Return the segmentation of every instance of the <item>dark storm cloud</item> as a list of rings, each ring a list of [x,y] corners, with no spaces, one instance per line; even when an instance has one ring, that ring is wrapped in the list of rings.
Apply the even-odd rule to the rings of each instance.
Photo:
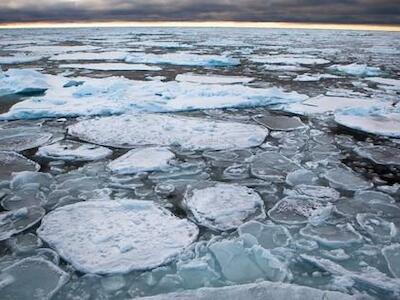
[[[194,21],[198,20],[269,21],[331,22],[336,23],[363,23],[400,24],[400,7],[399,0],[266,0],[222,0],[218,1],[204,0],[57,0],[0,0],[0,22],[31,21],[105,20],[183,20]]]

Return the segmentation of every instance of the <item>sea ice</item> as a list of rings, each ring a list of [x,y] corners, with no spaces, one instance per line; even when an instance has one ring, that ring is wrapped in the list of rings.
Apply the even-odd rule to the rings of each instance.
[[[60,54],[51,57],[50,60],[61,61],[72,61],[83,60],[81,61],[97,60],[101,61],[102,60],[124,60],[128,54],[127,52],[115,51],[110,51],[106,52],[79,52]]]
[[[150,53],[130,54],[126,57],[125,61],[129,63],[161,64],[181,65],[190,66],[217,67],[223,67],[239,65],[241,60],[225,56],[219,55],[205,55],[195,54],[183,52],[176,52],[178,53],[154,54]]]
[[[268,215],[273,221],[292,225],[293,224],[304,224],[308,223],[310,218],[317,215],[326,205],[325,204],[310,198],[299,196],[289,196],[282,199],[278,202],[268,211]]]
[[[335,114],[335,122],[343,126],[360,131],[372,134],[390,137],[399,138],[400,136],[400,113],[374,114],[359,114],[345,111],[345,112]]]
[[[40,207],[31,207],[29,208],[23,208],[6,212],[0,213],[0,241],[6,240],[12,236],[21,232],[31,227],[40,221],[45,214],[45,210]]]
[[[288,131],[305,128],[306,126],[301,120],[300,118],[296,117],[280,116],[276,116],[271,115],[267,116],[256,116],[252,118],[258,123],[266,127],[271,130],[284,131]]]
[[[251,164],[251,173],[255,176],[262,179],[267,180],[275,181],[279,182],[284,181],[288,173],[289,173],[301,168],[296,163],[284,156],[278,153],[274,152],[263,152],[258,154],[252,159]]]
[[[186,194],[183,203],[184,207],[188,209],[194,221],[198,224],[215,230],[219,230],[223,231],[235,229],[247,220],[251,218],[265,217],[264,204],[260,196],[250,188],[232,184],[219,183],[213,186],[202,188],[189,190]]]
[[[137,115],[110,117],[93,120],[88,120],[79,122],[69,127],[68,132],[72,135],[86,141],[107,146],[123,148],[132,148],[138,146],[158,145],[161,146],[179,146],[185,149],[195,150],[206,149],[221,150],[253,147],[261,144],[269,132],[260,126],[237,123],[212,121],[204,119],[176,116],[156,114],[142,114]]]
[[[79,45],[70,45],[66,46],[56,45],[30,45],[32,46],[21,47],[13,49],[17,51],[30,52],[42,54],[51,54],[73,52],[88,51],[95,50],[99,49],[99,47],[87,45],[77,46]]]
[[[319,81],[322,79],[336,79],[341,77],[329,74],[307,74],[309,73],[305,74],[297,75],[296,78],[292,79],[295,81],[304,82],[308,82]]]
[[[3,269],[1,273],[12,278],[4,287],[0,287],[1,297],[2,300],[28,299],[39,300],[48,300],[68,281],[69,277],[67,273],[51,262],[45,259],[38,257],[27,257]]]
[[[40,132],[40,128],[26,127],[18,127],[16,128],[12,128],[0,129],[0,150],[5,151],[14,151],[19,152],[38,147],[48,142],[51,138],[53,134],[42,132]]]
[[[137,300],[168,300],[172,299],[189,300],[198,300],[225,299],[239,300],[243,299],[260,300],[272,299],[275,300],[285,300],[289,299],[298,300],[354,300],[358,299],[361,300],[361,297],[357,297],[334,291],[326,291],[298,285],[285,283],[278,283],[267,281],[262,281],[262,282],[213,288],[203,288],[195,290],[189,290],[175,293],[161,294],[154,296],[139,298]]]
[[[60,68],[79,69],[97,70],[104,71],[160,71],[163,70],[159,67],[155,66],[151,66],[143,64],[138,64],[116,63],[91,63],[89,64],[63,64],[59,65]]]
[[[58,252],[64,259],[68,261],[79,271],[89,273],[109,274],[114,273],[125,273],[135,270],[142,270],[151,269],[171,261],[177,255],[197,238],[198,232],[198,227],[185,219],[179,219],[166,210],[149,201],[131,200],[122,200],[118,201],[95,201],[81,202],[56,209],[45,216],[38,231],[39,236]]]
[[[341,168],[338,167],[330,170],[323,174],[324,178],[329,181],[329,185],[334,188],[350,191],[355,191],[368,189],[373,186],[371,182],[369,182],[356,173],[349,169]]]
[[[40,60],[44,58],[43,56],[22,55],[21,55],[16,55],[12,56],[0,56],[0,65],[5,64],[19,64],[32,62]]]
[[[385,87],[395,90],[400,90],[400,80],[398,79],[387,78],[377,77],[369,77],[371,78],[367,78],[367,80],[375,83],[383,85]]]
[[[383,72],[377,67],[370,67],[364,64],[360,64],[354,63],[353,64],[343,65],[333,65],[328,68],[330,70],[335,71],[339,73],[343,73],[354,76],[376,76],[381,74]]]
[[[310,115],[317,114],[330,113],[344,109],[349,108],[368,108],[383,107],[386,105],[380,101],[371,99],[365,99],[353,98],[341,97],[325,96],[321,95],[316,97],[308,99],[302,102],[285,105],[284,110],[289,112],[298,114],[303,115]]]
[[[100,160],[109,156],[112,154],[112,150],[101,146],[90,144],[77,142],[69,140],[63,140],[53,144],[40,147],[36,155],[40,157],[51,159],[69,161],[89,161]]]
[[[273,55],[255,56],[248,58],[253,62],[257,63],[272,64],[295,65],[316,65],[325,64],[329,63],[329,61],[325,59],[313,57],[314,56],[302,55],[295,55],[283,54],[281,55]]]
[[[43,92],[49,88],[48,80],[46,76],[34,70],[24,69],[10,69],[5,72],[0,71],[0,96],[8,95],[12,94],[23,93],[27,94],[28,93]]]
[[[316,198],[323,201],[334,201],[340,198],[340,193],[334,189],[329,187],[313,185],[309,185],[301,184],[295,187],[295,190],[298,194],[313,198]]]
[[[354,152],[361,157],[370,160],[376,164],[383,165],[393,165],[400,166],[400,149],[398,148],[380,145],[373,145],[369,146],[358,147],[354,148]]]
[[[393,276],[397,278],[400,278],[400,244],[391,244],[393,245],[386,246],[382,249],[382,253],[388,265],[388,267]]]
[[[348,224],[318,224],[317,226],[309,224],[300,230],[300,233],[303,237],[315,240],[321,244],[330,248],[335,248],[348,247],[353,245],[362,241],[362,236],[355,230],[351,224],[347,223]]]
[[[175,79],[177,81],[182,82],[186,82],[206,84],[237,84],[241,83],[244,84],[249,83],[254,80],[254,78],[241,76],[229,76],[209,74],[204,74],[185,73],[183,74],[178,74]]]
[[[395,224],[384,219],[374,214],[368,213],[359,213],[356,215],[356,219],[361,228],[367,232],[370,236],[376,239],[389,241],[395,237],[398,233],[398,230]]]
[[[38,171],[40,168],[40,166],[34,162],[17,153],[13,152],[4,151],[0,151],[0,182],[10,180],[12,173],[20,172],[25,171]]]
[[[150,147],[148,148],[143,148],[135,149],[131,150],[122,156],[114,160],[108,164],[108,168],[113,172],[120,174],[132,174],[140,172],[149,172],[157,170],[162,170],[166,169],[170,166],[169,162],[176,156],[169,149],[161,147]]]
[[[255,221],[250,221],[239,226],[238,231],[240,236],[244,236],[245,234],[249,234],[253,236],[257,239],[257,243],[265,249],[272,249],[278,247],[284,247],[288,246],[292,238],[290,233],[286,227],[279,225],[271,224],[265,224]]]

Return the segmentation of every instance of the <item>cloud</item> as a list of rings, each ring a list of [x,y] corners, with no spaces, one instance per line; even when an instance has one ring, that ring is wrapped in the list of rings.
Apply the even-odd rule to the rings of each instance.
[[[143,20],[213,20],[256,21],[286,21],[352,23],[383,23],[400,24],[400,7],[397,0],[269,0],[222,0],[218,1],[204,0],[61,0],[57,1],[51,0],[1,0],[0,7],[0,22],[29,21],[56,21],[79,20],[128,20],[132,21]]]

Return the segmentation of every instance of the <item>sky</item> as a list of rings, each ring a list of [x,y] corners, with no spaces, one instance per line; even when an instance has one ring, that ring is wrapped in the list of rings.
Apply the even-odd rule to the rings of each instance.
[[[300,22],[358,24],[400,24],[400,0],[0,0],[0,23],[47,21],[52,22],[77,21],[208,21],[241,21],[274,22]]]

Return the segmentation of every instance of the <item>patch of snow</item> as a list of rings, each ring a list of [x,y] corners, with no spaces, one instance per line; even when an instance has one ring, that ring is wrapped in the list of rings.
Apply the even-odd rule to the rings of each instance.
[[[177,81],[182,82],[186,82],[206,84],[236,84],[240,83],[244,84],[249,83],[254,80],[254,78],[241,76],[228,76],[220,75],[206,74],[206,75],[190,73],[186,73],[184,74],[178,74],[175,79]]]
[[[115,63],[92,63],[90,64],[63,64],[59,65],[60,68],[83,69],[93,70],[110,71],[158,71],[163,70],[159,67],[155,66],[150,66],[142,64],[137,64]]]

